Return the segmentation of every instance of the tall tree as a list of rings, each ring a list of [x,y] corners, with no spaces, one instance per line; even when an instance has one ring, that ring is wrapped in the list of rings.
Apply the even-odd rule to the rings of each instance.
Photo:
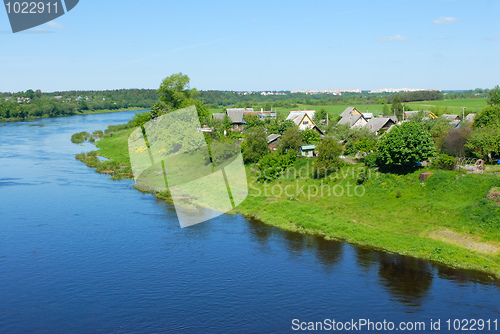
[[[500,105],[500,89],[499,85],[498,85],[488,92],[488,96],[487,103],[490,105]]]
[[[342,152],[342,147],[337,141],[337,140],[331,137],[324,137],[318,147],[317,146],[318,154],[313,164],[313,177],[317,178],[321,178],[326,176],[335,171],[343,165],[343,161],[339,157]]]
[[[302,142],[306,144],[315,144],[320,142],[321,138],[320,134],[315,130],[313,129],[307,129],[303,131],[302,132]]]
[[[303,143],[301,133],[298,126],[294,126],[287,129],[279,140],[277,149],[281,154],[285,154],[290,151],[294,151],[297,152],[299,148]]]
[[[189,85],[190,81],[189,76],[178,73],[165,78],[157,91],[160,97],[160,101],[151,107],[151,118],[154,118],[166,113],[194,105],[197,109],[200,118],[208,117],[208,111],[202,101],[195,99],[199,96],[199,92],[195,88],[191,89]]]
[[[253,127],[245,132],[246,136],[245,145],[243,145],[243,158],[246,163],[253,163],[258,162],[260,158],[270,153],[267,143],[266,138],[266,134],[264,128],[260,127]]]
[[[399,95],[395,95],[395,96],[393,99],[391,107],[391,112],[395,112],[395,113],[398,118],[398,119],[402,120],[403,114],[403,106],[400,99]]]
[[[393,128],[390,132],[383,136],[379,142],[379,154],[380,160],[384,165],[392,167],[399,166],[404,166],[413,167],[418,162],[424,161],[435,154],[434,143],[429,133],[425,130],[421,124],[414,122],[406,122]]]

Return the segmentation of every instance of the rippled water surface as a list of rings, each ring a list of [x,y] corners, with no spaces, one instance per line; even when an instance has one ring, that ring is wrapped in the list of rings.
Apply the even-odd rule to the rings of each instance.
[[[292,320],[309,321],[367,319],[374,321],[424,321],[428,333],[430,319],[442,319],[442,330],[446,319],[500,319],[500,284],[482,275],[449,269],[409,258],[358,248],[345,243],[328,242],[319,238],[287,232],[236,216],[224,215],[202,224],[183,229],[179,227],[173,208],[150,195],[142,194],[130,187],[132,181],[110,181],[107,176],[97,174],[73,157],[77,153],[91,150],[93,146],[71,144],[72,133],[105,129],[108,125],[124,123],[133,116],[133,112],[37,120],[30,122],[0,124],[0,333],[150,333],[154,332],[187,333],[292,333]]]

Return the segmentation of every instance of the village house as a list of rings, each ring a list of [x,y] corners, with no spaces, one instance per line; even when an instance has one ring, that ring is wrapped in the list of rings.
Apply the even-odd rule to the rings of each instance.
[[[362,113],[363,117],[368,121],[374,117],[373,113],[368,113],[368,112],[366,113]]]
[[[464,121],[469,123],[473,123],[476,115],[477,114],[471,113],[469,114],[465,117]]]
[[[442,117],[446,119],[450,121],[448,122],[456,127],[459,124],[461,120],[459,116],[458,115],[448,114],[444,114],[440,117]]]
[[[261,121],[263,121],[266,119],[276,119],[277,117],[277,113],[272,111],[264,111],[262,107],[261,110],[261,111],[257,113],[258,116]]]
[[[226,115],[225,113],[215,113],[211,115],[214,120],[220,120],[222,122],[224,119]]]
[[[387,117],[376,117],[378,118],[373,118],[368,121],[366,125],[366,126],[369,130],[377,135],[379,135],[380,132],[387,131],[394,125],[397,123],[391,118]]]
[[[300,146],[299,150],[299,154],[302,156],[311,158],[312,157],[316,156],[316,145],[312,144],[307,144],[309,145],[304,145]]]
[[[362,114],[357,114],[355,113],[341,118],[338,123],[340,125],[347,125],[351,128],[354,128],[363,127],[368,123],[366,119],[364,118]]]
[[[362,115],[362,113],[354,107],[347,107],[340,115],[341,118],[348,117],[346,116],[353,115]]]
[[[292,120],[299,128],[299,130],[303,131],[307,129],[313,129],[317,131],[320,135],[323,135],[323,133],[317,126],[314,122],[313,120],[315,112],[314,110],[306,110],[302,111],[290,111],[290,113],[287,117],[286,120]]]
[[[244,120],[244,115],[247,110],[247,108],[236,108],[232,109],[227,109],[226,113],[227,115],[230,119],[232,124],[232,128],[231,131],[235,132],[242,132],[244,128],[245,121]],[[248,112],[253,112],[253,109],[249,108],[252,111],[248,110]]]
[[[422,119],[425,120],[432,118],[437,118],[437,116],[433,113],[429,111],[405,111],[404,114],[404,119],[409,120],[416,117],[420,114],[424,115],[423,116]]]
[[[359,110],[358,110],[354,107],[347,107],[340,115],[341,118],[338,123],[340,125],[347,125],[351,128],[362,127],[366,125],[368,121],[367,120]],[[373,117],[373,114],[370,115]]]
[[[282,136],[278,134],[270,134],[270,135],[266,137],[266,140],[270,151],[276,151],[276,148],[279,138]]]

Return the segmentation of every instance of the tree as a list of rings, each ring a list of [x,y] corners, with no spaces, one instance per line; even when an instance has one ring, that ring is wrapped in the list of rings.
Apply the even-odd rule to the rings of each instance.
[[[354,145],[356,152],[364,153],[368,153],[376,150],[377,146],[377,144],[375,140],[370,139],[366,137],[362,137],[362,138],[355,142]]]
[[[189,84],[190,80],[188,76],[181,73],[177,73],[165,78],[157,91],[160,97],[160,101],[155,104],[151,107],[151,118],[154,118],[166,113],[194,105],[198,112],[199,118],[206,118],[209,114],[202,101],[196,99],[200,93],[195,88],[190,89]]]
[[[500,105],[492,105],[485,107],[482,111],[478,113],[474,119],[474,127],[479,128],[490,125],[500,125]]]
[[[396,116],[399,118],[397,119],[402,119],[403,115],[403,106],[400,99],[399,95],[395,95],[395,96],[393,99],[391,107],[391,112],[394,112],[395,109]]]
[[[330,174],[335,171],[343,165],[343,161],[339,157],[342,152],[342,147],[334,138],[330,137],[325,137],[317,147],[318,154],[314,161],[313,166],[313,177],[317,178],[321,178],[326,176]]]
[[[260,120],[258,116],[255,114],[249,114],[244,116],[245,124],[246,122],[245,127],[247,129],[251,129],[249,128],[260,126],[262,125]]]
[[[490,105],[500,105],[500,88],[498,85],[488,92],[488,96],[487,103]]]
[[[468,139],[469,139],[471,130],[468,128],[458,128],[450,131],[444,138],[440,146],[442,152],[448,155],[451,155],[457,157],[464,157],[466,152],[466,148],[465,146]]]
[[[500,127],[496,126],[488,126],[483,128],[474,130],[470,138],[465,145],[468,151],[477,157],[485,160],[489,158],[493,155],[500,155]]]
[[[24,97],[31,99],[33,99],[35,97],[35,93],[32,89],[28,89],[25,93],[24,95],[25,95]]]
[[[384,103],[383,107],[383,111],[382,109],[383,115],[389,115],[389,110],[386,103],[385,105]]]
[[[321,124],[319,123],[323,120],[326,120],[327,116],[327,111],[323,108],[322,108],[317,112],[315,113],[313,121],[317,124]]]
[[[315,144],[320,142],[321,138],[321,137],[317,131],[313,129],[307,129],[303,131],[302,130],[301,136],[302,134],[302,142],[306,144]]]
[[[289,128],[292,128],[296,126],[296,124],[291,120],[286,120],[279,124],[278,129],[279,134],[283,135]]]
[[[303,143],[302,140],[302,136],[298,127],[294,126],[287,129],[284,133],[280,139],[278,143],[277,149],[281,154],[285,154],[290,151],[294,151],[297,152],[299,148]]]
[[[245,132],[246,136],[245,144],[243,147],[243,158],[246,163],[254,163],[258,162],[260,158],[270,153],[267,143],[265,130],[261,127],[255,127],[250,129]]]
[[[379,158],[382,165],[393,167],[400,166],[414,167],[419,162],[424,161],[435,154],[434,144],[429,133],[425,130],[421,124],[413,122],[406,122],[401,125],[394,127],[390,132],[383,136],[379,142]]]

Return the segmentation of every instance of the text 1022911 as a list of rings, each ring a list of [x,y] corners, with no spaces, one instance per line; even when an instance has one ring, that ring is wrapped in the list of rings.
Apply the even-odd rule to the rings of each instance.
[[[8,14],[14,13],[15,14],[50,14],[54,13],[57,14],[59,9],[57,2],[52,2],[6,2],[5,4]]]

